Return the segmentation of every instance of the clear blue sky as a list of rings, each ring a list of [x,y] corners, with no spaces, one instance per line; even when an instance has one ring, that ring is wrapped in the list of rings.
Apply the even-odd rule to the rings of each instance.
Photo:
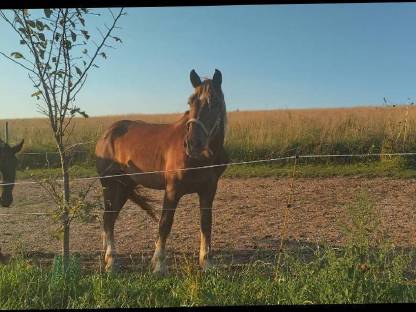
[[[339,4],[191,7],[145,8],[127,8],[128,15],[121,19],[119,35],[124,42],[117,49],[108,51],[108,61],[100,61],[101,69],[95,69],[77,100],[77,104],[91,115],[142,113],[180,112],[187,109],[187,98],[193,90],[189,81],[189,72],[193,67],[202,76],[212,76],[215,67],[223,72],[223,88],[228,110],[236,110],[352,106],[381,104],[384,96],[394,102],[407,102],[408,97],[416,100],[416,3],[391,3],[387,4]],[[29,96],[33,91],[32,85],[23,69],[0,56],[0,119],[39,116],[34,99]],[[0,21],[1,50],[10,53],[18,44],[18,40],[5,23]]]

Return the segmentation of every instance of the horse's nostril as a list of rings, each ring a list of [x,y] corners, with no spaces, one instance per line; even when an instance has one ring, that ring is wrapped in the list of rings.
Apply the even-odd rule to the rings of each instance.
[[[194,145],[195,149],[201,149],[203,145],[201,140],[195,140]]]

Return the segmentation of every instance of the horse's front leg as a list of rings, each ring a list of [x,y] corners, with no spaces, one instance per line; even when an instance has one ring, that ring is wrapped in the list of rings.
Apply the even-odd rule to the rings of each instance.
[[[170,233],[173,222],[175,212],[179,199],[176,192],[170,191],[166,191],[164,197],[162,214],[160,218],[159,225],[159,236],[156,245],[155,251],[152,259],[153,273],[158,274],[165,274],[167,270],[166,263],[166,255],[165,251],[166,243],[168,237]]]
[[[199,263],[201,267],[204,271],[212,267],[211,256],[211,243],[212,221],[212,204],[215,196],[216,190],[216,182],[215,185],[208,189],[198,193],[199,197],[200,205],[200,244]]]
[[[121,184],[116,181],[107,184],[103,189],[104,199],[104,203],[105,209],[103,215],[103,246],[105,250],[105,258],[104,258],[106,271],[111,271],[115,269],[115,263],[116,253],[114,235],[114,227],[115,223],[120,211],[127,200],[128,191],[125,186]]]

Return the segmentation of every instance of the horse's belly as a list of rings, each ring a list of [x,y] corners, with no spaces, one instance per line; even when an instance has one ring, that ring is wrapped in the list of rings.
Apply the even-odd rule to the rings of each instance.
[[[136,184],[141,185],[147,188],[162,190],[165,189],[165,180],[162,174],[145,174],[141,175],[134,175],[130,177],[135,181]]]

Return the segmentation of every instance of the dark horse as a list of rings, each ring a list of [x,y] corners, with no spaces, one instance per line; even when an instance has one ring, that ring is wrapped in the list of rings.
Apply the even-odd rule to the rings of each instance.
[[[138,190],[140,186],[165,191],[164,196],[162,213],[159,220],[159,235],[152,261],[153,272],[162,273],[166,272],[165,255],[166,242],[172,226],[175,210],[181,197],[186,194],[195,193],[199,194],[200,210],[200,232],[201,236],[199,262],[202,268],[206,269],[210,266],[211,246],[212,204],[216,193],[218,180],[226,168],[226,166],[189,170],[176,170],[202,166],[224,164],[228,162],[228,158],[223,147],[225,134],[226,110],[223,93],[221,88],[222,78],[221,72],[216,69],[213,78],[202,81],[193,69],[190,74],[191,83],[195,89],[189,100],[189,110],[177,121],[171,124],[153,124],[140,121],[121,120],[115,123],[106,131],[96,144],[97,170],[100,176],[116,175],[128,173],[133,175],[101,178],[105,204],[103,234],[106,270],[111,270],[115,260],[114,225],[119,212],[128,199],[136,203],[157,220],[152,208]],[[162,173],[136,174],[151,171],[166,171]]]
[[[19,152],[23,145],[23,140],[18,144],[12,147],[11,147],[6,143],[0,140],[0,170],[2,177],[2,184],[2,192],[0,200],[0,204],[4,207],[8,207],[12,204],[13,200],[12,192],[14,185],[16,173],[17,161],[15,154]],[[6,258],[1,252],[1,246],[0,248],[0,262],[4,262]]]
[[[1,206],[8,207],[12,204],[13,200],[12,192],[14,185],[16,175],[17,159],[15,155],[20,151],[23,145],[24,139],[18,144],[12,147],[6,143],[0,140],[0,171],[3,179],[1,184],[6,184],[2,186],[2,192],[0,202]]]

